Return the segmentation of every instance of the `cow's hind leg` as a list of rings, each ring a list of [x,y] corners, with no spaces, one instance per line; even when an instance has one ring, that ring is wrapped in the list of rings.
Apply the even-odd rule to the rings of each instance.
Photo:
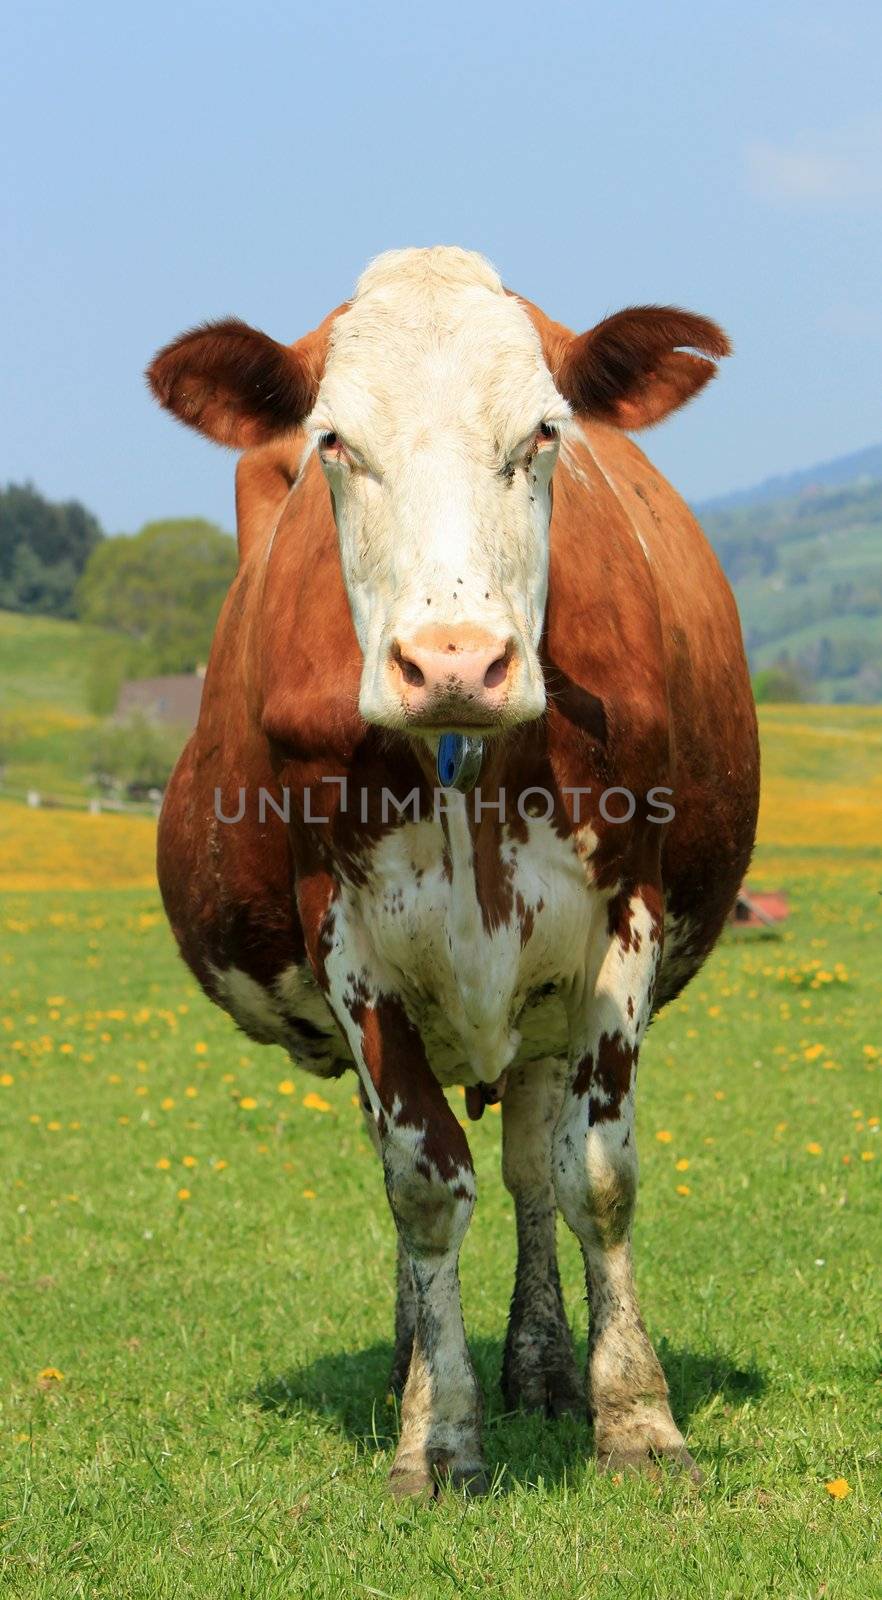
[[[657,897],[637,894],[623,902],[619,916],[611,909],[609,939],[604,935],[590,991],[573,1023],[575,1063],[554,1138],[554,1176],[559,1205],[580,1242],[585,1262],[590,1316],[587,1401],[593,1417],[598,1461],[603,1468],[639,1467],[664,1457],[700,1477],[671,1414],[665,1377],[641,1318],[633,1278],[630,1236],[637,1189],[638,1166],[634,1129],[634,1098],[638,1047],[650,1014],[661,932]]]
[[[400,1233],[397,1237],[396,1286],[393,1359],[389,1380],[389,1390],[400,1399],[405,1387],[412,1354],[416,1320],[416,1306],[410,1262]],[[378,1155],[382,1161],[382,1148],[377,1122],[364,1088],[360,1082],[360,1101],[368,1135]]]
[[[567,1075],[564,1063],[550,1059],[510,1069],[502,1104],[502,1166],[504,1182],[514,1200],[518,1250],[516,1276],[503,1359],[502,1388],[506,1405],[556,1416],[584,1413],[584,1392],[576,1364],[572,1338],[564,1308],[556,1254],[556,1202],[551,1169],[552,1138],[563,1099]]]
[[[343,990],[338,1011],[346,1029],[377,1127],[388,1197],[411,1275],[415,1306],[413,1349],[401,1406],[401,1435],[389,1481],[396,1496],[435,1492],[445,1481],[478,1493],[486,1488],[481,1435],[481,1397],[465,1339],[458,1273],[458,1255],[475,1203],[474,1170],[465,1134],[429,1067],[420,1037],[396,998],[370,988],[363,973]]]

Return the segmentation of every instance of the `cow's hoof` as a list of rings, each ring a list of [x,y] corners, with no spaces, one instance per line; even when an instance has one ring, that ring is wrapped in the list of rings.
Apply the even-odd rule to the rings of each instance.
[[[486,1470],[481,1462],[470,1465],[442,1469],[436,1466],[436,1480],[441,1492],[448,1490],[462,1493],[468,1498],[481,1498],[489,1492],[490,1483]]]
[[[534,1339],[526,1338],[524,1329],[508,1344],[504,1355],[501,1388],[507,1409],[539,1413],[553,1419],[569,1416],[584,1419],[586,1415],[585,1388],[577,1366],[569,1328],[565,1324],[554,1331],[553,1342],[544,1330]]]
[[[396,1500],[425,1498],[437,1499],[446,1491],[460,1492],[471,1498],[485,1495],[491,1486],[482,1461],[452,1461],[448,1455],[440,1454],[431,1460],[422,1457],[408,1457],[394,1463],[389,1476],[390,1491]]]
[[[629,1442],[620,1446],[610,1441],[602,1441],[597,1448],[597,1464],[600,1471],[606,1473],[640,1473],[658,1477],[662,1466],[668,1467],[684,1474],[696,1485],[704,1483],[704,1476],[684,1443],[657,1445],[648,1442],[644,1445]]]
[[[421,1498],[434,1499],[438,1494],[438,1484],[430,1467],[420,1464],[393,1466],[389,1476],[389,1490],[396,1501]]]
[[[507,1409],[541,1414],[555,1420],[568,1416],[585,1420],[586,1406],[584,1390],[577,1373],[573,1371],[523,1372],[516,1375],[509,1374],[503,1385],[503,1396]]]

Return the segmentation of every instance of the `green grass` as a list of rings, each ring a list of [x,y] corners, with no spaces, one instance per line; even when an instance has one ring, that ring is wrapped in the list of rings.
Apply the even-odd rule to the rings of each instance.
[[[315,1083],[293,1072],[283,1053],[252,1046],[198,994],[178,960],[152,893],[8,895],[0,906],[6,1021],[0,1020],[3,1172],[0,1595],[32,1599],[335,1596],[663,1597],[858,1596],[882,1594],[879,1531],[882,1286],[879,1259],[882,1086],[880,1008],[878,872],[845,865],[793,883],[793,914],[783,940],[727,939],[689,993],[653,1026],[642,1057],[638,1123],[643,1161],[635,1250],[644,1314],[665,1363],[676,1415],[708,1477],[700,1492],[675,1479],[610,1481],[595,1472],[588,1427],[503,1414],[497,1383],[515,1255],[511,1206],[498,1174],[500,1119],[489,1114],[472,1131],[480,1201],[461,1259],[467,1326],[487,1401],[486,1446],[498,1486],[488,1502],[396,1507],[385,1494],[396,1420],[383,1392],[391,1350],[393,1238],[379,1172],[351,1102],[352,1079],[319,1088],[332,1109],[308,1110],[302,1099]],[[561,1228],[562,1267],[570,1314],[584,1350],[585,1312],[578,1251]],[[844,1476],[850,1496],[834,1502],[824,1484]]]
[[[92,792],[89,746],[93,721],[87,706],[86,681],[95,634],[76,622],[0,611],[0,764],[4,786],[13,791],[35,789],[44,794],[84,796]]]
[[[32,705],[50,705],[58,711],[79,715],[87,715],[85,682],[89,655],[95,635],[77,622],[22,615],[0,610],[0,711]]]

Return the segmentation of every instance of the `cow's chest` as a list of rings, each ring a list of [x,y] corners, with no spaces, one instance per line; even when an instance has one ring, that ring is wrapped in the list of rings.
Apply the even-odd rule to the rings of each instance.
[[[567,1051],[567,994],[583,967],[599,900],[574,844],[559,837],[547,823],[531,819],[524,838],[502,831],[478,857],[462,811],[449,815],[446,839],[440,824],[427,821],[399,826],[378,844],[369,861],[366,882],[342,889],[334,920],[334,950],[327,966],[334,1004],[345,1006],[352,991],[363,984],[397,992],[421,1035],[433,1070],[441,1082],[494,1082],[510,1063]]]

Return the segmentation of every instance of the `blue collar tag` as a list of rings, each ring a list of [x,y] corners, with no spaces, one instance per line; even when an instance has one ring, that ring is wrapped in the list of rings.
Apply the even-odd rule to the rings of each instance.
[[[480,774],[483,756],[484,742],[482,738],[459,734],[447,733],[440,736],[437,753],[437,777],[442,788],[457,790],[462,793],[468,793],[473,790]]]

